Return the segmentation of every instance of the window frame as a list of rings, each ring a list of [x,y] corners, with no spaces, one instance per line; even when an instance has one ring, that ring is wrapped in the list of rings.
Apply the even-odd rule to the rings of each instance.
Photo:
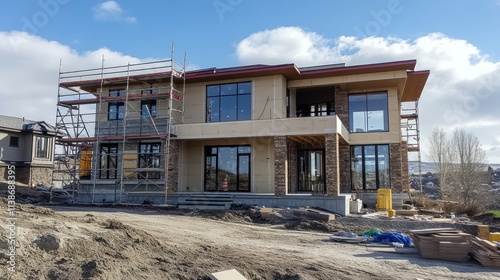
[[[252,81],[242,81],[238,82],[206,85],[205,90],[205,123],[226,122],[248,120],[252,120],[252,97],[253,85]],[[233,111],[231,119],[222,119],[222,110]],[[221,106],[224,101],[235,104],[234,112],[231,107],[226,108]],[[244,108],[243,115],[241,110],[245,103],[242,99],[250,97],[247,107]],[[210,106],[218,107],[216,109],[217,113],[213,114],[209,107]],[[235,86],[235,91],[227,92],[231,85]],[[216,115],[216,120],[211,119]]]
[[[350,145],[350,169],[351,191],[375,191],[381,188],[391,188],[391,177],[390,144],[369,144],[365,145]],[[367,188],[367,173],[366,162],[367,162],[366,155],[366,147],[373,147],[374,151],[373,156],[374,154],[375,167],[374,165],[375,173],[376,188]],[[361,178],[362,188],[356,188],[355,183],[353,179],[353,174],[355,173],[355,169],[353,165],[354,162],[353,157],[355,148],[361,148]],[[388,162],[387,167],[388,172],[386,180],[386,186],[381,186],[381,175],[380,162],[381,162],[379,150],[382,147],[386,148],[387,154],[386,152]]]
[[[138,144],[138,155],[137,166],[140,170],[142,168],[156,168],[160,169],[161,167],[162,146],[160,142],[143,142]],[[156,171],[140,171],[137,173],[137,177],[139,180],[150,179],[161,179],[160,170]],[[143,166],[143,162],[149,163],[147,162],[153,162],[153,166],[151,167],[149,165]],[[157,164],[154,164],[156,158],[157,160]],[[157,146],[157,153],[154,147]],[[144,146],[147,149],[143,149]]]
[[[334,102],[322,102],[318,103],[313,103],[297,105],[296,108],[296,117],[305,117],[326,116],[335,115],[335,106]],[[326,105],[326,110],[321,110],[321,105]],[[314,112],[310,109],[314,106]]]
[[[348,99],[348,111],[349,133],[372,133],[389,132],[390,128],[389,123],[389,96],[387,91],[377,91],[379,92],[361,93],[349,94]],[[371,112],[369,109],[370,105],[369,101],[369,97],[373,97],[376,95],[382,95],[382,93],[385,97],[385,106],[383,112],[383,123],[384,129],[369,130],[369,126],[370,120],[369,112]],[[364,97],[364,111],[352,111],[351,98],[355,97]],[[363,112],[364,117],[363,118],[363,122],[364,126],[361,131],[355,131],[354,130],[354,112]],[[359,128],[355,129],[358,130]]]
[[[99,151],[100,151],[99,156],[99,179],[117,179],[118,177],[117,170],[118,172],[118,144],[112,143],[114,144],[101,144]],[[103,169],[103,159],[105,157],[105,166]],[[109,167],[112,167],[113,160],[114,158],[114,165],[115,165],[114,169]],[[113,147],[116,152],[110,152]],[[106,148],[106,154],[102,151]],[[105,169],[105,176],[103,176],[103,172]]]
[[[20,140],[19,136],[9,136],[9,147],[14,147],[18,148],[19,146],[19,140]]]
[[[157,117],[157,100],[142,100],[141,103],[141,113],[140,111],[141,117],[148,118],[150,117],[155,118]],[[146,108],[147,108],[147,110],[143,110]]]
[[[119,120],[120,120],[124,119],[125,111],[125,105],[123,101],[114,101],[108,103],[108,111],[107,118],[108,116],[108,121]],[[120,97],[125,96],[125,89],[111,89],[113,90],[109,90],[108,94],[110,98],[113,97]],[[111,112],[111,108],[115,108],[113,112]],[[120,112],[120,108],[122,109]]]
[[[251,145],[218,145],[214,146],[205,146],[204,165],[204,177],[203,190],[209,192],[223,192],[220,189],[222,182],[219,182],[219,148],[235,148],[236,150],[235,160],[236,180],[236,190],[227,190],[234,192],[251,192],[252,187],[251,183],[252,165],[251,166],[252,159],[251,157],[252,153],[252,149]],[[248,189],[240,188],[241,173],[240,172],[240,159],[243,157],[247,157],[248,163],[247,162],[248,170]],[[215,168],[214,172],[215,182],[215,189],[211,190],[207,189],[207,180],[208,176],[207,167],[207,162],[213,158],[211,157],[215,157]],[[216,148],[216,152],[211,152]]]
[[[51,138],[47,136],[45,136],[35,135],[34,142],[34,158],[37,159],[50,160],[51,142]],[[40,147],[41,142],[42,142],[42,145],[46,148],[41,150]]]

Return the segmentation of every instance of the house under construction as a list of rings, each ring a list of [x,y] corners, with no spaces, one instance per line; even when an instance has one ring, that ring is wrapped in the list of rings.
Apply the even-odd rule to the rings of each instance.
[[[57,113],[57,130],[67,135],[57,140],[55,183],[75,189],[75,200],[82,202],[142,202],[146,200],[189,206],[204,203],[208,205],[253,204],[276,206],[292,206],[309,205],[322,207],[343,214],[349,212],[349,201],[353,196],[368,201],[375,198],[378,189],[391,189],[396,195],[408,191],[407,152],[419,152],[418,111],[417,105],[430,71],[415,71],[416,60],[352,66],[337,64],[298,68],[294,64],[272,65],[254,65],[219,69],[213,68],[186,72],[185,61],[177,62],[172,51],[172,59],[121,66],[104,66],[94,69],[60,72]]]

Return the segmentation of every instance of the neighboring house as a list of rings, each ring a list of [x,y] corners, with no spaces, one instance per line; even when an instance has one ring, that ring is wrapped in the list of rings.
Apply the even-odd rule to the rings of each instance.
[[[409,189],[407,151],[418,151],[418,146],[408,147],[401,129],[403,102],[418,102],[430,71],[415,71],[416,60],[374,64],[350,66],[340,64],[298,68],[295,64],[274,65],[255,65],[220,69],[214,68],[177,73],[135,74],[99,79],[76,78],[79,74],[71,71],[72,82],[62,79],[61,88],[79,96],[59,103],[60,116],[71,109],[73,114],[85,106],[97,107],[95,133],[75,135],[62,141],[62,145],[81,143],[93,149],[92,164],[82,164],[90,167],[80,181],[96,200],[113,200],[112,195],[129,194],[143,192],[162,192],[166,183],[170,194],[221,192],[237,195],[268,195],[300,199],[299,194],[332,199],[346,193],[373,197],[379,188],[390,188],[397,194]],[[169,100],[169,91],[174,93]],[[66,128],[74,124],[65,123]]]
[[[43,121],[33,121],[20,118],[0,115],[0,171],[3,181],[8,181],[8,167],[12,165],[15,166],[15,173],[16,181],[31,186],[42,184],[46,186],[50,186],[52,182],[54,151],[55,128]]]

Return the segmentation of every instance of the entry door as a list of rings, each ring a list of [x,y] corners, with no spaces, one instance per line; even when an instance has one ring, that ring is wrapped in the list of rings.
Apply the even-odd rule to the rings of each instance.
[[[325,179],[324,172],[324,150],[298,150],[298,190],[305,192],[311,192],[317,194],[323,194],[324,192]]]

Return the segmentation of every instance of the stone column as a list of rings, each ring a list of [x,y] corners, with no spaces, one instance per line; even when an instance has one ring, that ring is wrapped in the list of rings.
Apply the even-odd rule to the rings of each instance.
[[[298,183],[298,176],[297,165],[298,167],[297,158],[297,142],[293,141],[289,141],[288,144],[287,150],[288,156],[288,179],[289,189],[290,193],[296,193],[298,190],[297,181]]]
[[[288,182],[287,173],[287,140],[286,136],[274,136],[274,162],[275,184],[275,195],[287,195],[287,180]]]
[[[401,148],[402,168],[402,191],[404,192],[408,192],[409,190],[409,179],[408,160],[408,146],[406,141],[401,142]]]
[[[351,177],[350,154],[350,145],[344,142],[340,141],[339,146],[339,159],[340,187],[340,192],[345,193],[350,193],[351,191]]]
[[[335,134],[326,134],[325,139],[325,162],[326,184],[326,194],[328,195],[335,196],[339,195],[340,178],[339,167],[339,148],[338,144],[339,140],[338,136],[335,132]]]
[[[349,114],[348,103],[348,94],[345,90],[344,92],[337,92],[335,96],[335,113],[347,129],[349,129],[348,114]]]
[[[391,143],[390,146],[390,164],[391,184],[391,188],[394,193],[401,193],[402,191],[402,167],[401,148],[401,144],[399,143]]]
[[[169,156],[168,179],[168,193],[174,193],[178,192],[178,180],[179,152],[179,140],[173,139],[170,140],[169,152]]]

